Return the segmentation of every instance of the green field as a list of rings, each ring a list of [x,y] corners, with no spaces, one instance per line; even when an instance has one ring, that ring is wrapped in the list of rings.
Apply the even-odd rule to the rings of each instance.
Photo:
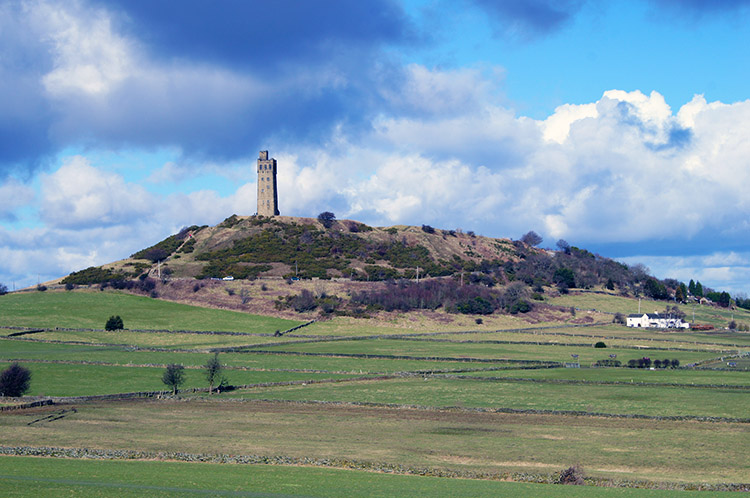
[[[618,359],[625,363],[630,359],[637,359],[646,356],[654,358],[677,358],[683,364],[705,360],[718,356],[717,352],[702,352],[675,350],[663,350],[650,348],[646,345],[639,349],[619,348],[615,350],[605,350],[588,347],[575,347],[551,344],[529,344],[455,343],[377,339],[369,340],[303,343],[296,344],[292,342],[278,346],[261,346],[254,349],[266,351],[288,351],[331,354],[370,354],[419,357],[472,358],[498,360],[513,360],[559,362],[573,362],[571,354],[578,354],[580,363],[585,364],[608,358],[608,354],[615,351]]]
[[[435,472],[500,474],[513,479],[546,479],[570,465],[580,464],[590,478],[629,482],[711,484],[749,482],[750,468],[745,453],[750,441],[750,376],[748,358],[735,358],[737,352],[750,350],[750,333],[633,330],[611,324],[581,327],[537,328],[514,317],[508,330],[476,330],[466,318],[466,334],[444,327],[416,332],[403,328],[404,316],[393,329],[386,322],[334,318],[281,338],[266,334],[302,323],[235,312],[197,308],[116,292],[64,291],[0,296],[0,327],[102,329],[108,315],[119,314],[130,329],[240,332],[244,335],[89,330],[79,331],[56,330],[9,338],[10,328],[0,329],[0,367],[17,360],[33,372],[29,395],[70,396],[166,390],[160,379],[167,363],[185,364],[186,383],[180,398],[84,402],[0,412],[3,446],[86,448],[103,450],[246,455],[308,459],[347,469],[175,462],[92,461],[0,456],[0,495],[151,496],[225,495],[230,496],[492,496],[680,496],[688,492],[555,486],[372,473],[360,469],[383,464],[390,469],[431,469]],[[297,381],[301,384],[239,389],[209,396],[191,389],[208,387],[203,367],[212,355],[211,348],[239,347],[243,350],[218,354],[228,384],[239,385]],[[633,305],[633,300],[598,294],[564,295],[557,304],[610,311]],[[586,368],[611,354],[624,363],[641,357],[679,359],[679,369]],[[705,309],[706,319],[723,320],[725,310]],[[576,354],[583,368],[559,368]],[[529,368],[541,362],[553,363],[558,368]],[[3,399],[0,404],[17,404],[23,399]],[[609,346],[602,349],[592,347],[600,339]],[[325,378],[344,382],[314,383]],[[726,369],[730,358],[738,367]],[[687,366],[700,361],[701,369]]]
[[[655,386],[554,384],[534,382],[516,382],[446,379],[428,379],[399,379],[374,382],[370,381],[321,386],[260,388],[251,390],[228,393],[229,397],[241,397],[249,399],[302,400],[379,403],[441,407],[492,408],[508,408],[524,410],[558,410],[616,414],[634,414],[652,416],[681,416],[748,418],[748,390],[724,389],[688,389],[676,387]]]
[[[0,464],[0,491],[5,498],[49,496],[63,496],[117,498],[149,496],[163,498],[194,496],[275,497],[305,496],[347,498],[352,496],[475,497],[572,497],[655,498],[670,497],[679,498],[696,496],[696,492],[637,489],[590,488],[476,480],[460,480],[432,477],[398,475],[330,469],[260,465],[240,465],[201,463],[152,462],[131,461],[126,462],[79,460],[1,456]],[[700,492],[699,497],[726,496],[730,493]]]
[[[148,391],[160,391],[168,388],[160,381],[164,368],[137,366],[128,367],[117,366],[36,363],[30,366],[33,373],[32,387],[28,394],[32,396],[79,396]],[[231,385],[246,385],[260,383],[349,378],[355,376],[342,374],[271,371],[224,370],[223,375]],[[203,369],[185,369],[185,383],[180,389],[208,388]],[[0,369],[4,369],[8,364],[0,361]]]
[[[303,322],[299,322],[230,311],[201,308],[117,292],[89,291],[72,291],[55,291],[7,294],[0,299],[0,326],[17,326],[41,328],[63,327],[68,328],[88,328],[103,329],[108,317],[114,315],[121,316],[127,329],[223,331],[273,334],[275,330],[286,330]]]

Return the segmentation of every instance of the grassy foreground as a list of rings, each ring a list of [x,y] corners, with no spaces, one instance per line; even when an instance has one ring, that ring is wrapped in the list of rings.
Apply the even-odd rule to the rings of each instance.
[[[131,400],[48,406],[0,413],[0,444],[11,446],[87,448],[104,450],[278,456],[306,459],[383,463],[394,467],[440,469],[453,472],[519,473],[548,476],[578,462],[592,478],[717,485],[750,481],[750,464],[747,460],[750,379],[743,359],[734,354],[750,345],[750,334],[673,332],[628,329],[610,324],[582,327],[568,326],[476,331],[470,323],[466,333],[440,334],[416,333],[403,337],[404,329],[394,326],[390,335],[385,321],[372,322],[379,339],[356,337],[368,334],[371,321],[334,318],[285,337],[262,335],[300,323],[241,313],[192,307],[114,292],[63,291],[2,296],[0,300],[0,326],[101,328],[108,315],[120,314],[129,328],[236,331],[255,336],[157,332],[51,331],[19,337],[0,337],[0,368],[17,359],[32,371],[31,394],[78,395],[165,389],[160,377],[167,362],[186,365],[186,388],[207,387],[203,368],[214,347],[248,346],[241,351],[219,353],[225,376],[232,385],[304,380],[307,385],[266,387],[232,391],[209,397],[185,393],[179,400]],[[680,492],[555,486],[373,474],[340,462],[332,469],[203,463],[64,460],[0,457],[0,496],[62,495],[79,496],[396,496],[677,496]],[[592,362],[615,354],[620,361],[645,356],[713,366],[715,370],[692,368],[669,369],[585,368]],[[582,368],[526,369],[544,359],[558,365],[571,360],[578,353]],[[378,378],[317,385],[309,381],[364,375]],[[617,309],[633,301],[596,296],[597,302]],[[590,295],[570,296],[565,301],[583,308]],[[599,339],[607,343],[606,350],[592,347]],[[527,410],[523,413],[502,413],[506,409]],[[400,371],[399,378],[379,376]],[[685,417],[706,417],[701,421],[681,419]],[[738,364],[728,370],[728,359]]]
[[[323,497],[380,496],[445,497],[558,497],[667,498],[729,496],[729,493],[693,492],[608,488],[594,488],[487,481],[458,480],[432,477],[394,475],[321,468],[179,463],[175,462],[100,461],[1,456],[0,461],[0,495],[10,498],[22,498],[44,496],[135,498],[146,496],[164,498],[197,496],[276,497],[306,496]]]

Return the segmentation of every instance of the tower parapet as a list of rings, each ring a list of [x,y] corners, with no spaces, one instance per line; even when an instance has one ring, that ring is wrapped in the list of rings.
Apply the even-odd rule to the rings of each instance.
[[[260,151],[257,163],[258,182],[257,183],[257,214],[268,217],[275,216],[280,214],[278,207],[277,176],[277,161],[273,158],[269,158],[268,151]]]

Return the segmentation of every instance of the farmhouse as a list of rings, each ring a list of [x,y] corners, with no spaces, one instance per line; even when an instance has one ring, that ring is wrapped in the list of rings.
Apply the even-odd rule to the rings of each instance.
[[[667,314],[661,314],[657,313],[649,314],[643,313],[645,314],[632,314],[628,315],[626,323],[628,327],[659,328],[689,328],[689,323],[681,321],[683,319]]]

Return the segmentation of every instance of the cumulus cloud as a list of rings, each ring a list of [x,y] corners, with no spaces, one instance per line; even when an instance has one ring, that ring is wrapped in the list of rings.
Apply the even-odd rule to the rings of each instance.
[[[143,187],[133,184],[127,184],[120,175],[105,172],[91,165],[85,157],[75,156],[65,160],[64,164],[54,173],[42,175],[42,197],[41,214],[46,223],[52,226],[66,228],[84,228],[96,226],[107,226],[128,223],[133,219],[154,212],[154,202],[153,198]]]
[[[743,138],[750,132],[750,101],[731,104],[708,103],[699,95],[674,112],[658,92],[607,90],[599,101],[576,106],[562,106],[546,119],[538,122],[491,103],[460,115],[382,116],[374,122],[374,131],[366,137],[339,137],[333,152],[314,159],[300,155],[288,164],[290,177],[282,182],[282,192],[291,190],[298,197],[290,207],[295,214],[305,214],[304,208],[335,199],[346,213],[371,217],[368,221],[380,223],[425,223],[450,227],[473,222],[491,234],[504,235],[534,229],[550,237],[589,243],[625,243],[670,238],[687,242],[707,230],[717,234],[733,225],[740,231],[749,206],[743,187],[750,180],[747,159],[750,147]],[[674,141],[674,130],[684,130],[682,141]],[[462,77],[445,73],[440,78]]]
[[[110,148],[176,146],[189,158],[220,160],[245,157],[274,135],[300,140],[325,134],[339,122],[364,123],[382,99],[372,83],[396,84],[401,70],[391,63],[381,48],[388,43],[411,43],[417,36],[400,7],[389,0],[376,0],[368,3],[338,1],[315,4],[288,1],[257,3],[229,0],[219,9],[200,1],[184,1],[178,8],[168,2],[99,2],[92,0],[76,0],[64,3],[41,0],[16,0],[0,4],[0,43],[13,49],[11,55],[0,58],[0,89],[5,97],[0,107],[0,175],[19,169],[31,170],[68,145],[91,145]]]
[[[19,208],[28,204],[34,199],[35,194],[32,188],[14,179],[10,179],[0,184],[0,199],[2,199],[0,206],[0,220],[13,221],[17,218],[15,211]]]

